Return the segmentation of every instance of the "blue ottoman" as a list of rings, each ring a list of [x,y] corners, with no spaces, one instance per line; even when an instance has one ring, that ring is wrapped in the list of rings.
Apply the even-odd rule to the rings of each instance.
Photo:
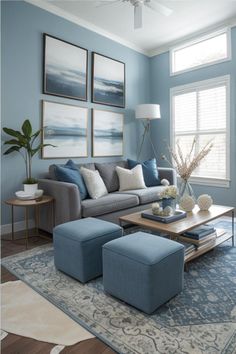
[[[107,242],[115,239],[121,237],[123,233],[123,229],[118,225],[95,218],[85,218],[56,226],[53,231],[54,256],[54,260],[56,268],[84,283],[102,274],[102,246]]]
[[[150,314],[163,304],[180,292],[183,288],[184,260],[184,246],[176,242],[156,236],[142,232],[138,232],[107,243],[103,247],[103,278],[104,290],[108,293],[149,314]]]

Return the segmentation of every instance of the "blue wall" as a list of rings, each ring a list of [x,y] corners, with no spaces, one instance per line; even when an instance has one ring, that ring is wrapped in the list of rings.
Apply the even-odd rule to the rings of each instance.
[[[197,196],[198,195],[208,192],[213,198],[215,203],[229,205],[236,207],[236,122],[235,124],[236,116],[236,31],[236,26],[232,30],[232,60],[222,63],[195,70],[174,76],[169,76],[169,52],[156,56],[150,59],[150,84],[151,102],[160,104],[162,119],[153,123],[152,136],[156,146],[159,156],[166,152],[166,143],[168,144],[170,140],[170,88],[176,86],[213,78],[223,75],[230,74],[231,78],[231,108],[230,115],[231,119],[230,123],[231,139],[230,148],[231,146],[230,158],[231,176],[230,188],[225,188],[195,185],[193,186]],[[163,161],[159,160],[159,165],[166,165]]]
[[[41,125],[41,100],[46,100],[71,104],[92,108],[116,110],[125,113],[125,129],[124,136],[125,150],[124,157],[136,157],[136,149],[140,128],[136,125],[134,115],[134,107],[139,103],[149,102],[149,59],[145,56],[104,37],[23,1],[2,1],[1,6],[2,32],[2,61],[1,65],[2,73],[2,126],[19,129],[23,120],[27,117],[31,119],[33,127],[36,131]],[[50,34],[88,49],[89,53],[88,102],[66,99],[42,94],[42,82],[43,32]],[[91,103],[90,83],[91,79],[91,51],[95,51],[122,61],[126,63],[126,109],[118,109]],[[19,155],[2,156],[2,200],[13,197],[15,191],[22,189],[22,182],[25,176],[23,161]],[[36,178],[46,171],[53,160],[43,160],[37,155],[33,163],[33,173]],[[10,209],[2,204],[2,224],[10,223]],[[78,163],[95,159],[90,158],[86,159],[77,159]],[[15,220],[20,220],[22,216],[19,212]],[[107,158],[98,160],[114,160],[114,158]],[[89,157],[91,146],[89,141]],[[56,160],[60,163],[66,160]],[[90,135],[90,124],[89,126],[89,137]]]
[[[232,31],[232,61],[219,64],[171,77],[169,75],[169,53],[165,53],[152,58],[149,58],[115,42],[23,1],[2,1],[1,6],[2,34],[1,48],[2,52],[1,64],[2,76],[2,126],[19,129],[24,118],[30,118],[34,129],[38,129],[41,124],[42,109],[41,104],[42,99],[71,104],[92,108],[117,110],[125,113],[125,130],[124,134],[125,148],[124,157],[135,158],[142,129],[133,116],[136,104],[150,102],[161,104],[162,120],[152,121],[152,133],[159,156],[165,151],[163,140],[169,142],[170,130],[170,123],[169,91],[172,87],[227,74],[231,74],[231,181],[230,188],[217,188],[194,185],[196,195],[207,191],[212,195],[216,203],[228,204],[236,206],[236,165],[235,161],[236,151],[236,126],[235,122],[236,116],[235,104],[236,86],[236,27]],[[42,93],[42,67],[43,45],[42,34],[44,32],[81,46],[89,50],[88,102],[79,101],[44,95]],[[120,109],[92,104],[90,91],[91,71],[91,51],[95,51],[122,61],[126,63],[126,109]],[[2,201],[13,196],[15,191],[22,189],[22,182],[24,178],[24,166],[20,156],[16,155],[2,156]],[[33,175],[38,177],[45,173],[53,160],[43,160],[36,155],[33,166]],[[2,204],[2,224],[10,223],[10,209]],[[150,147],[147,143],[142,158],[151,156]],[[79,162],[96,160],[90,157],[86,159],[75,159]],[[15,220],[22,220],[22,214],[18,212]],[[113,158],[96,159],[102,161],[115,160]],[[89,141],[89,156],[91,156],[91,145]],[[91,119],[89,116],[89,134],[91,129],[90,125]],[[62,164],[64,160],[56,160]],[[160,159],[159,166],[164,163]]]

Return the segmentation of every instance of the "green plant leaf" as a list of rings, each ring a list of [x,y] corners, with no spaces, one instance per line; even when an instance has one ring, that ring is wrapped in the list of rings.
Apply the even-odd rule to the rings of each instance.
[[[32,138],[31,143],[31,149],[35,140],[39,135],[41,133],[41,129],[39,130],[32,135],[31,138]]]
[[[42,144],[38,145],[35,149],[32,149],[31,156],[33,156],[42,148],[46,146],[57,147],[55,145],[49,144]]]
[[[6,144],[11,145],[17,145],[21,147],[22,147],[22,145],[19,141],[15,139],[11,139],[11,140],[6,141],[5,140],[4,145],[8,145]]]
[[[5,133],[11,136],[19,138],[22,137],[23,139],[23,134],[22,136],[21,132],[8,128],[4,127],[3,130]]]
[[[28,178],[23,181],[23,184],[34,184],[38,183],[38,180],[37,179],[30,177],[32,178]]]
[[[5,151],[3,155],[7,155],[15,151],[19,152],[20,148],[19,146],[13,146],[11,147],[7,150]]]
[[[22,132],[23,132],[25,137],[28,139],[31,137],[32,131],[32,127],[30,122],[27,118],[27,120],[25,120],[22,126]]]
[[[41,133],[42,129],[41,129],[37,131],[30,137],[34,137],[35,138]]]

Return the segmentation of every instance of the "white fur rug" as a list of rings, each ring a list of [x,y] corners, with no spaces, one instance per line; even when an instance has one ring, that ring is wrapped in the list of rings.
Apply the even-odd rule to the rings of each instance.
[[[23,282],[19,280],[20,281],[13,281],[1,284],[1,292],[2,296],[1,303],[1,329],[8,332],[46,342],[58,344],[64,346],[68,346],[87,339],[93,338],[94,336],[69,317],[63,312],[45,299]]]

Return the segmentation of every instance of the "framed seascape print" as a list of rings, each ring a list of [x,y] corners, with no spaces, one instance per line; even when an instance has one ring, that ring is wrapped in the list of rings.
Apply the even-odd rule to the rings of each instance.
[[[94,52],[92,54],[92,102],[96,103],[125,108],[125,64],[121,62]]]
[[[109,111],[99,110],[93,109],[92,114],[92,157],[117,156],[123,156],[123,125],[124,115],[120,113]]]
[[[56,147],[47,146],[42,148],[42,158],[46,159],[57,158],[88,157],[87,136],[88,109],[77,106],[51,102],[43,101],[43,109],[42,130],[43,128],[42,141],[43,144],[51,144]]]
[[[87,101],[87,73],[88,51],[85,49],[52,36],[44,34],[44,76],[43,89],[45,94],[60,96],[80,100]]]

